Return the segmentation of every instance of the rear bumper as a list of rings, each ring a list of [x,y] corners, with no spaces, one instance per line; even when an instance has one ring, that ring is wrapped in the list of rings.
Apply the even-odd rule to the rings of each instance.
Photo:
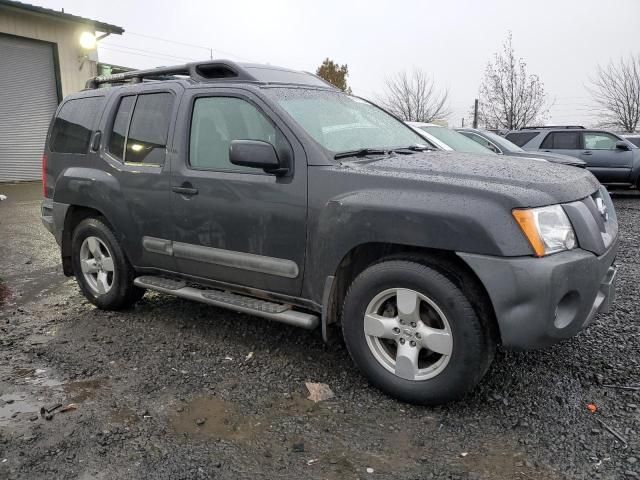
[[[571,337],[592,322],[598,312],[607,313],[615,298],[616,267],[613,263],[617,252],[617,241],[600,257],[581,249],[577,249],[548,256],[543,258],[525,257],[509,258],[457,253],[474,271],[486,288],[494,308],[500,331],[502,343],[508,349],[528,349],[546,346]]]

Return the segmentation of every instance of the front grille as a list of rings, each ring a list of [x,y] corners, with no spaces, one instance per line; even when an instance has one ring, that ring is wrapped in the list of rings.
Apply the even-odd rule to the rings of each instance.
[[[584,199],[562,205],[573,226],[577,237],[579,246],[598,255],[602,255],[616,239],[618,232],[618,224],[615,210],[611,199],[606,189],[601,186],[599,190]]]

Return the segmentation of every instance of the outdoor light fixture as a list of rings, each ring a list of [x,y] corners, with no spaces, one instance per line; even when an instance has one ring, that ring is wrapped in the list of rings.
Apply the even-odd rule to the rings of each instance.
[[[96,48],[96,38],[94,34],[86,31],[81,33],[79,40],[81,47],[86,50],[92,50]]]

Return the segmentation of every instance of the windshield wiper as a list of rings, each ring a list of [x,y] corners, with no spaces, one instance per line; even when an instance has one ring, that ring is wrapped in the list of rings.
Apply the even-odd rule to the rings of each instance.
[[[363,148],[363,149],[341,152],[334,154],[334,159],[338,159],[350,157],[360,157],[368,155],[384,155],[389,153],[389,151],[383,149],[373,148]]]
[[[416,144],[405,147],[402,147],[391,150],[394,152],[404,152],[408,151],[413,152],[420,152],[429,150],[433,150],[431,148],[425,145],[419,144]]]

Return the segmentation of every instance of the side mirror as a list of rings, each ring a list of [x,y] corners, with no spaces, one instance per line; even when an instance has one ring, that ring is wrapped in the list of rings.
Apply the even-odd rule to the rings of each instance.
[[[287,172],[287,168],[284,168],[281,164],[276,151],[272,144],[263,141],[255,140],[233,140],[230,145],[229,150],[229,159],[231,163],[235,165],[262,169],[266,172],[281,175]]]
[[[619,141],[615,143],[615,148],[621,150],[626,151],[630,150],[628,145],[623,141]]]

